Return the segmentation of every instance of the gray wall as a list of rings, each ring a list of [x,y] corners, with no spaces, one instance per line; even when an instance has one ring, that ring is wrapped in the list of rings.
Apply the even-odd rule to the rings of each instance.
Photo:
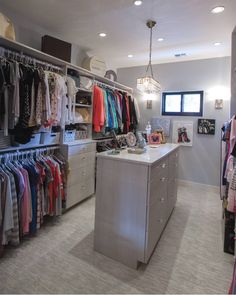
[[[204,111],[203,118],[216,119],[216,135],[197,135],[197,117],[172,117],[171,120],[185,120],[194,122],[194,135],[192,147],[181,147],[179,163],[180,163],[179,174],[179,178],[185,180],[209,185],[218,186],[220,178],[220,149],[221,127],[224,122],[229,119],[230,113],[230,57],[218,58],[202,60],[153,65],[154,75],[161,83],[162,87],[162,91],[204,90],[205,94],[204,101]],[[138,100],[141,112],[141,116],[140,129],[143,130],[149,119],[154,116],[161,116],[161,98],[159,97],[153,104],[152,110],[147,110],[145,101],[143,97],[135,91],[135,95]],[[136,89],[136,78],[143,76],[145,72],[145,67],[134,67],[118,69],[118,81]],[[222,110],[216,110],[214,107],[214,102],[216,98],[224,98],[224,105]]]
[[[8,9],[2,5],[1,10],[7,17],[9,17],[14,24],[16,35],[16,41],[24,44],[34,48],[41,51],[41,39],[43,35],[48,35],[64,40],[63,37],[37,25],[32,21],[30,19],[26,19],[20,15],[11,10]],[[73,44],[72,45],[71,63],[81,66],[83,60],[87,55],[85,50],[77,45]]]

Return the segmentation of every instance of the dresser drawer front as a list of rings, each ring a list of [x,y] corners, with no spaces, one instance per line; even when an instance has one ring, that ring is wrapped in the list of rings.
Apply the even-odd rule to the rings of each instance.
[[[88,180],[78,181],[77,179],[77,183],[74,183],[69,185],[67,190],[67,194],[66,207],[69,208],[80,202],[86,198],[94,194],[95,181],[94,177],[90,178],[86,179]]]
[[[163,176],[161,172],[158,176],[157,174],[156,180],[150,183],[150,188],[148,201],[148,205],[152,205],[155,202],[164,197],[164,199],[167,195],[167,194],[168,176]]]
[[[150,180],[151,182],[156,181],[161,178],[164,177],[168,177],[168,165],[169,167],[168,161],[168,157],[165,157],[164,159],[159,162],[155,166],[151,167],[150,172]]]
[[[156,201],[149,206],[148,206],[147,210],[148,214],[147,219],[147,230],[152,227],[156,225],[159,222],[165,224],[165,223],[167,219],[168,198],[166,193],[165,195],[159,196]]]
[[[78,145],[68,146],[68,155],[69,157],[72,156],[79,154],[92,152],[96,152],[96,144],[94,143],[90,143],[88,144],[84,144]]]
[[[149,262],[148,261],[151,255],[154,250],[157,243],[160,238],[162,232],[165,225],[161,220],[157,220],[155,224],[151,227],[149,229],[146,233],[146,237],[145,256],[145,262]]]
[[[91,152],[87,153],[79,154],[75,156],[69,157],[68,162],[69,162],[69,166],[70,170],[73,170],[78,169],[82,167],[88,166],[92,166],[95,167],[95,158],[96,156],[94,152]]]
[[[85,166],[78,169],[72,170],[71,170],[68,175],[68,181],[67,179],[68,186],[71,185],[78,184],[82,183],[82,184],[89,179],[94,179],[95,177],[95,172],[94,167],[89,166]]]

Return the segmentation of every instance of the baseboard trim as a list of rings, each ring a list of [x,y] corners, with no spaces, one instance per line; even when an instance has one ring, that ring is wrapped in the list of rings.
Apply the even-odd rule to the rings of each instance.
[[[217,193],[220,193],[220,187],[218,186],[214,186],[200,183],[188,181],[186,180],[178,179],[178,184],[184,186],[196,186],[203,189],[208,189],[213,191]]]

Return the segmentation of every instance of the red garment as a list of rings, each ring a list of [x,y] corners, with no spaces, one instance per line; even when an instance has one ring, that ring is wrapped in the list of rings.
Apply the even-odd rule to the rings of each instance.
[[[97,86],[95,84],[93,94],[93,124],[95,132],[100,132],[104,125],[105,121],[105,116],[104,101],[103,90]]]

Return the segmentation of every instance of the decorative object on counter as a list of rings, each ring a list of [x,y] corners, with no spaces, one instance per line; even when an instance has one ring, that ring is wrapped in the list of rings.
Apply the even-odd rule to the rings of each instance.
[[[148,122],[145,128],[147,136],[147,137],[151,134],[152,130],[152,127],[149,121]]]
[[[151,133],[148,137],[148,143],[153,145],[154,144],[161,144],[161,142],[162,138],[160,133]]]
[[[173,143],[179,143],[180,145],[187,146],[192,146],[193,144],[193,122],[183,121],[174,121],[173,124],[173,130],[172,139]]]
[[[115,71],[111,70],[107,70],[109,71],[106,71],[105,77],[113,81],[117,81],[117,73],[116,75]]]
[[[95,74],[99,75],[103,77],[105,76],[106,72],[107,69],[106,64],[104,60],[96,56],[92,56],[92,57],[85,58],[83,62],[83,68],[84,68],[90,71]]]
[[[129,147],[133,147],[135,146],[137,141],[135,136],[134,133],[130,132],[128,133],[127,133],[126,137],[127,143]]]
[[[146,145],[146,141],[142,134],[142,132],[138,132],[137,134],[138,142],[138,147],[143,149],[143,147],[144,149]]]
[[[161,128],[162,129],[158,129],[154,131],[154,133],[159,134],[160,134],[161,138],[161,144],[165,144],[167,142],[165,136],[163,129]]]
[[[223,109],[223,99],[216,99],[215,102],[215,109]]]
[[[118,150],[110,150],[112,151],[108,151],[107,154],[112,155],[116,155],[120,154],[120,151]]]
[[[198,134],[213,135],[215,134],[215,119],[198,119]]]
[[[142,154],[146,152],[146,149],[144,148],[135,147],[133,148],[129,148],[127,149],[128,153],[135,154]]]
[[[137,81],[137,89],[141,91],[142,93],[147,94],[156,94],[160,92],[161,90],[161,86],[159,82],[154,79],[152,65],[152,32],[153,28],[156,24],[156,22],[152,20],[148,20],[146,24],[147,26],[150,30],[150,43],[149,60],[148,67],[147,65],[145,77],[138,78]],[[148,71],[150,68],[150,71],[151,75],[148,75]]]
[[[5,38],[15,41],[15,31],[14,26],[11,20],[2,13],[0,11],[0,35],[4,37]]]
[[[170,121],[171,123],[170,119],[160,118],[156,117],[152,117],[151,120],[152,131],[156,130],[157,129],[163,129],[165,136],[168,137],[170,136]]]

